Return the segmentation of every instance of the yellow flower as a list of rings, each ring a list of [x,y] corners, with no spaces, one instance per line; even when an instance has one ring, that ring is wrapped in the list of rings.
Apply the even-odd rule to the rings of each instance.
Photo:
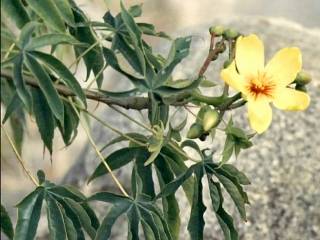
[[[296,48],[285,48],[277,52],[265,67],[264,60],[264,46],[261,40],[255,35],[250,35],[246,37],[238,37],[236,44],[236,50],[235,59],[228,68],[222,70],[221,77],[226,83],[236,90],[240,91],[247,101],[248,115],[251,127],[259,133],[264,132],[270,125],[272,118],[272,110],[270,104],[271,102],[276,107],[282,110],[290,110],[295,111],[307,109],[310,99],[306,93],[286,87],[293,82],[297,74],[301,69],[302,62],[300,49]]]

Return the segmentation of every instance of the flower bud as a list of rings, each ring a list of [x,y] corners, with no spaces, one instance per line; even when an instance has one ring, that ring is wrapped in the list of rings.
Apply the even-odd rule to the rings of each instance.
[[[208,131],[217,125],[219,121],[219,113],[215,110],[209,109],[211,110],[206,111],[204,115],[203,122],[203,128],[206,133]]]
[[[222,35],[224,31],[224,27],[220,25],[216,26],[209,27],[211,28],[209,30],[210,34],[215,34],[216,36],[220,36]]]
[[[197,115],[196,123],[200,124],[201,126],[202,124],[204,115],[206,111],[210,110],[210,106],[206,105],[205,105],[201,107]]]
[[[310,83],[312,79],[310,74],[304,71],[300,71],[302,72],[299,72],[294,82],[299,85],[305,85]]]
[[[235,39],[240,35],[239,32],[234,29],[230,28],[232,29],[226,29],[223,33],[223,37],[228,40]]]
[[[305,85],[300,84],[296,84],[295,89],[299,91],[306,92],[307,92],[307,89]]]
[[[202,126],[200,124],[196,123],[195,123],[193,124],[192,124],[187,134],[187,138],[194,139],[195,139],[201,136],[203,132]]]

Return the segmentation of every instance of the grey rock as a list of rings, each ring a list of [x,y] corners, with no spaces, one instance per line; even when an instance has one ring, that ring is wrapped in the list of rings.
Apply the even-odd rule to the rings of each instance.
[[[226,194],[226,204],[229,211],[235,218],[242,239],[299,240],[303,239],[310,240],[320,239],[320,147],[320,79],[320,30],[308,30],[288,21],[266,18],[236,18],[229,20],[217,19],[215,23],[231,26],[246,34],[255,33],[265,41],[266,58],[270,59],[278,49],[289,46],[296,46],[302,49],[304,68],[313,76],[313,80],[308,88],[311,99],[311,106],[304,112],[285,112],[274,109],[272,125],[266,133],[254,139],[255,146],[240,154],[237,160],[232,158],[231,162],[248,175],[252,183],[247,189],[251,204],[247,207],[248,219],[246,223],[240,220],[230,200]],[[201,65],[207,53],[209,42],[207,30],[210,25],[183,31],[182,34],[193,34],[192,52],[189,58],[182,63],[175,72],[175,77],[193,77]],[[89,175],[97,163],[94,153],[88,149],[81,153],[81,158],[76,164],[82,163],[81,168],[76,167],[70,171],[76,173],[81,169],[81,174],[70,174],[64,181],[83,184],[83,176]],[[205,190],[204,200],[208,208],[206,212],[205,239],[224,239],[211,209],[208,194]],[[189,216],[190,208],[183,194],[179,191],[179,200],[182,220],[181,239],[189,239],[186,227]],[[101,115],[108,117],[108,121],[127,131],[137,128],[126,120],[122,121],[112,110],[108,110]],[[239,126],[246,127],[249,131],[245,108],[233,112],[233,118]],[[223,62],[219,61],[211,66],[206,78],[219,81],[219,73]],[[125,239],[126,232],[123,228],[124,224],[115,224],[113,231],[113,239]],[[93,127],[96,137],[101,137],[99,141],[101,143],[111,139],[110,135],[102,135],[101,125]],[[112,182],[108,177],[99,180],[98,188],[115,189]],[[117,172],[122,182],[129,183],[130,168],[125,168]],[[224,141],[224,136],[219,133],[213,143],[214,148],[220,149]],[[139,118],[139,114],[130,111],[131,116]],[[221,152],[216,152],[218,157]],[[92,191],[98,189],[93,187]]]

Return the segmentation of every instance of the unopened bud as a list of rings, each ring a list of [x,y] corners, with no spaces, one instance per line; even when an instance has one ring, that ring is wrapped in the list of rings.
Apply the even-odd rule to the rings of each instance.
[[[206,111],[204,115],[203,122],[203,128],[206,133],[208,131],[217,125],[219,121],[219,113],[215,110],[209,109],[211,110]]]
[[[215,34],[217,36],[221,36],[223,34],[224,30],[225,30],[223,26],[219,25],[218,26],[214,26],[210,27],[209,31],[211,34]]]
[[[192,124],[187,134],[187,138],[194,139],[198,138],[199,137],[203,134],[203,130],[201,125],[197,123],[193,123],[195,124]]]
[[[295,89],[299,91],[306,92],[307,92],[307,89],[305,85],[297,84],[296,83]]]
[[[224,38],[228,40],[235,39],[239,36],[239,32],[234,29],[230,28],[232,29],[226,29],[223,33]]]
[[[294,82],[299,85],[305,85],[310,83],[312,79],[310,74],[304,71],[300,71],[302,72],[299,72]]]

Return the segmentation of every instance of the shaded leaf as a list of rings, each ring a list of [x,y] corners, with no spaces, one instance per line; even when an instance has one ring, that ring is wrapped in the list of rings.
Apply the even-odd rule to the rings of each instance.
[[[2,0],[1,3],[1,7],[8,17],[15,22],[16,26],[21,29],[24,25],[30,21],[30,19],[27,12],[22,3],[20,0]],[[2,33],[2,28],[1,31]]]
[[[129,148],[123,148],[112,153],[107,157],[106,156],[105,160],[108,164],[110,166],[111,170],[115,170],[127,164],[136,158],[143,148],[139,147],[132,148],[128,147]],[[96,178],[106,174],[108,174],[108,173],[103,163],[100,163],[91,176],[89,177],[88,182],[89,183]]]
[[[55,124],[54,118],[51,110],[44,95],[43,94],[39,89],[33,88],[32,87],[33,107],[33,111],[38,128],[41,138],[43,142],[51,154],[52,154],[52,146],[54,134]]]
[[[25,49],[29,51],[32,50],[33,50],[47,46],[51,45],[64,44],[78,45],[81,43],[80,42],[71,36],[67,34],[59,33],[50,33],[37,37],[33,38],[26,44]]]
[[[54,30],[61,32],[65,32],[65,27],[64,22],[62,17],[59,13],[59,11],[53,0],[40,0],[42,1],[36,0],[25,0],[28,4],[33,10],[35,12],[43,19],[48,26]]]
[[[56,73],[67,86],[78,96],[85,106],[86,108],[86,97],[79,83],[72,73],[70,71],[61,61],[49,54],[44,53],[36,51],[31,52],[31,54],[35,57],[40,60]]]
[[[38,81],[41,90],[46,98],[47,102],[56,118],[61,122],[63,122],[64,112],[63,104],[53,84],[53,83],[48,74],[32,55],[27,54],[25,55],[26,59],[26,64],[30,71],[31,71]]]
[[[57,7],[58,10],[61,16],[63,17],[64,21],[70,25],[74,25],[74,18],[70,3],[69,2],[68,0],[55,0],[54,2]]]
[[[38,225],[39,220],[44,196],[44,192],[42,187],[38,187],[38,188],[27,196],[17,205],[18,209],[18,217],[17,224],[15,230],[14,240],[27,240],[34,239]]]
[[[13,239],[14,232],[11,220],[6,210],[2,204],[1,202],[1,230],[9,239]]]

